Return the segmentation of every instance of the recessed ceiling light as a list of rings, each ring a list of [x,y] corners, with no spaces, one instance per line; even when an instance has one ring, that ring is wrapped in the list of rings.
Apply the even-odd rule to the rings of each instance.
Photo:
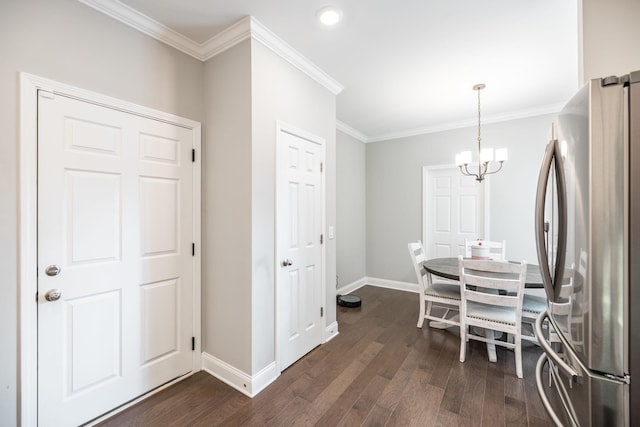
[[[317,11],[316,15],[322,24],[328,26],[332,26],[338,23],[342,18],[342,11],[338,8],[334,6],[325,6]]]

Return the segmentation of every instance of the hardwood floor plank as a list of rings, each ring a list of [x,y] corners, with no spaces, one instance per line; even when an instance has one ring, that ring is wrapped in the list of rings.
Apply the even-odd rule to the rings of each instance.
[[[434,425],[440,427],[458,427],[461,423],[460,416],[457,414],[441,408],[438,413],[438,415]]]
[[[486,369],[482,370],[471,366],[464,378],[464,394],[460,409],[460,424],[467,426],[480,426],[482,423],[482,418],[484,402],[486,379]]]
[[[464,370],[464,364],[452,362],[451,367],[445,389],[442,404],[440,409],[454,414],[459,415],[461,411],[461,407],[465,396],[465,389],[467,385],[467,381],[465,381]]]
[[[346,413],[336,425],[346,427],[362,425],[367,418],[374,410],[376,401],[379,397],[390,381],[390,380],[382,376],[376,375],[367,386],[355,402],[346,412]],[[323,424],[327,426],[331,424]]]
[[[387,425],[388,420],[391,415],[391,411],[389,409],[376,405],[375,404],[373,408],[365,420],[362,424],[363,427],[382,427]]]
[[[498,378],[491,376],[491,372],[498,369],[494,369],[488,370],[485,388],[482,416],[482,426],[492,427],[505,425],[504,402],[504,382],[503,378]]]
[[[400,368],[395,375],[384,389],[377,401],[377,405],[390,411],[393,411],[398,403],[400,401],[409,381],[417,368],[423,356],[419,351],[413,350],[408,355],[403,362]],[[430,371],[424,376],[429,377],[430,375]]]
[[[324,388],[320,394],[311,401],[307,411],[299,416],[301,425],[314,425],[329,409],[344,392],[358,375],[369,363],[381,349],[383,345],[373,340],[362,354],[355,360],[354,360],[333,381]]]
[[[526,426],[528,425],[525,402],[505,395],[505,425],[512,426]]]
[[[199,372],[99,424],[103,426],[191,426],[346,426],[438,425],[443,426],[501,426],[512,425],[551,426],[550,421],[539,400],[533,375],[540,349],[532,345],[523,349],[524,380],[516,378],[513,352],[498,348],[498,363],[488,363],[485,343],[470,341],[466,362],[459,363],[459,336],[453,327],[448,330],[431,329],[426,323],[422,329],[416,328],[418,302],[416,294],[366,286],[356,291],[363,301],[362,307],[355,309],[337,307],[340,334],[329,342],[318,347],[283,372],[280,377],[259,394],[251,399],[204,372]]]
[[[364,390],[374,378],[381,376],[384,378],[390,379],[397,370],[402,362],[406,357],[410,349],[405,345],[401,345],[407,335],[416,335],[414,334],[397,334],[384,345],[381,350],[362,371],[336,401],[326,412],[319,421],[319,425],[336,425],[347,411],[353,406]]]

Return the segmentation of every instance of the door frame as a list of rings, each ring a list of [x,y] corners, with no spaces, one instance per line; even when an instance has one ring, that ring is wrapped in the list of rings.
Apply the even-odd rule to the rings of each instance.
[[[278,373],[282,372],[282,362],[279,356],[282,352],[281,346],[282,336],[280,317],[278,310],[279,295],[281,284],[278,279],[279,270],[278,223],[278,190],[281,177],[278,161],[282,147],[281,131],[320,145],[322,160],[325,169],[321,172],[321,229],[324,237],[326,226],[326,143],[325,139],[289,124],[281,121],[276,121],[276,152],[275,183],[275,209],[274,228],[275,232],[274,241],[275,248],[274,267],[275,295],[275,356]],[[320,324],[322,332],[320,344],[326,341],[326,304],[327,300],[326,291],[326,255],[327,239],[325,235],[322,245],[321,252],[321,288],[320,292],[322,300],[320,302],[324,312],[321,318]]]
[[[196,151],[193,173],[193,234],[196,250],[193,259],[194,296],[192,301],[194,334],[196,341],[192,359],[192,373],[201,369],[201,173],[201,124],[198,122],[62,83],[26,73],[20,73],[19,141],[18,272],[19,341],[18,346],[18,384],[19,420],[21,425],[36,426],[38,417],[37,336],[37,305],[35,297],[37,293],[37,160],[38,90],[43,90],[132,114],[149,118],[193,130],[193,147]],[[146,394],[140,398],[154,393],[180,379],[179,378]],[[138,401],[137,399],[117,409],[121,410]]]
[[[422,171],[422,242],[425,243],[427,238],[426,234],[427,226],[432,211],[427,206],[427,202],[429,199],[430,192],[428,182],[431,172],[439,171],[447,169],[458,170],[460,169],[453,164],[443,164],[445,165],[423,166]],[[490,228],[489,224],[490,222],[489,212],[490,196],[490,188],[489,179],[486,178],[479,184],[484,186],[481,192],[480,200],[481,200],[483,212],[483,223],[481,227],[484,239],[488,239]]]

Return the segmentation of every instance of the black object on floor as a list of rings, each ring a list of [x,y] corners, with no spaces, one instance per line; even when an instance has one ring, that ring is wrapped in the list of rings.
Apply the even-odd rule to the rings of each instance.
[[[360,297],[356,295],[338,295],[337,298],[337,304],[344,307],[360,307],[362,302]]]

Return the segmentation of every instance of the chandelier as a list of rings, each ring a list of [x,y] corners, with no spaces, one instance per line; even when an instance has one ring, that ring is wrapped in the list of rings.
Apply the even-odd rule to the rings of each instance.
[[[478,101],[478,123],[477,144],[478,160],[476,173],[475,164],[472,165],[472,156],[471,151],[464,151],[456,155],[455,160],[462,174],[466,176],[474,176],[477,182],[482,182],[487,175],[496,173],[502,169],[503,164],[508,158],[506,148],[496,149],[494,158],[494,148],[481,148],[481,116],[480,91],[486,87],[482,82],[473,86],[473,90],[477,91]],[[494,161],[500,163],[494,170],[490,170],[493,166]]]

